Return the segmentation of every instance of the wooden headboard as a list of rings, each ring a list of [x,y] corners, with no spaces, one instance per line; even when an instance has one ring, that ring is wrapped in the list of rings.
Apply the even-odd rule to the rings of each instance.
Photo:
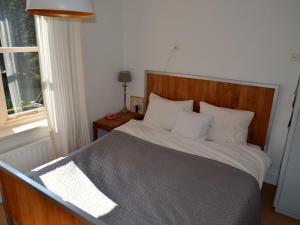
[[[216,106],[255,112],[255,116],[249,128],[248,143],[257,145],[266,150],[268,145],[269,137],[276,104],[279,87],[278,85],[272,85],[237,81],[211,78],[206,77],[177,74],[164,73],[160,72],[146,71],[146,87],[145,92],[146,106],[148,105],[149,95],[152,92],[162,97],[172,100],[185,100],[194,99],[194,111],[198,113],[200,109],[199,102],[203,101]]]

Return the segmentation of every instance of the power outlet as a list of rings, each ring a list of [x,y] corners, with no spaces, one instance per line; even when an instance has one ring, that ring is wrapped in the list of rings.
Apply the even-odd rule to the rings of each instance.
[[[300,53],[291,53],[290,56],[290,61],[293,62],[300,62]]]

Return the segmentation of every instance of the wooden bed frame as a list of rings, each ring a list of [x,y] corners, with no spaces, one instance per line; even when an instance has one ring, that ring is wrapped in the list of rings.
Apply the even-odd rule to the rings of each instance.
[[[278,93],[279,89],[279,85],[274,85],[250,82],[237,81],[233,80],[213,78],[209,77],[179,74],[150,71],[146,71],[145,78],[145,93],[146,107],[148,104],[149,96],[152,92],[162,97],[172,100],[194,100],[194,111],[199,113],[200,107],[200,101],[204,101],[210,104],[221,107],[255,112],[255,115],[249,128],[248,143],[260,146],[263,150],[267,151],[272,123],[274,116]]]
[[[199,104],[200,100],[219,106],[238,109],[254,111],[256,114],[249,133],[249,142],[260,146],[266,149],[268,142],[272,120],[274,115],[279,86],[227,80],[214,79],[205,77],[146,71],[146,81],[145,98],[147,104],[150,93],[152,92],[169,99],[176,100],[195,99],[194,110],[199,112]],[[99,220],[93,217],[71,204],[62,200],[62,199],[28,177],[2,162],[0,162],[0,185],[3,203],[9,225],[92,225],[99,224]]]

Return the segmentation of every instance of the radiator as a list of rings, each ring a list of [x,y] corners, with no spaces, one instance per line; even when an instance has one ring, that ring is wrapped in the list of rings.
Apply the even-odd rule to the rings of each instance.
[[[52,146],[52,143],[50,138],[46,138],[36,142],[16,149],[0,155],[0,160],[12,166],[18,170],[22,172],[27,172],[50,161],[54,160],[54,154]]]

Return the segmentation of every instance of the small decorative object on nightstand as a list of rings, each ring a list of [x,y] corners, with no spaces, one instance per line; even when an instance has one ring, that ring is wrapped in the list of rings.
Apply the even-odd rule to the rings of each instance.
[[[131,96],[131,112],[140,113],[138,114],[143,114],[144,112],[144,99],[143,97]]]
[[[120,112],[127,113],[128,111],[128,110],[126,106],[126,92],[127,82],[131,82],[132,78],[131,77],[131,73],[128,71],[122,71],[119,73],[118,80],[119,82],[123,82],[124,84],[123,83],[124,93],[124,107],[122,111]]]
[[[114,119],[109,120],[105,118],[103,118],[93,122],[93,135],[94,141],[98,139],[98,128],[102,134],[104,134],[110,132],[114,129],[124,124],[133,119],[140,120],[142,120],[144,116],[136,113],[128,112],[126,113],[120,112],[117,117]]]

